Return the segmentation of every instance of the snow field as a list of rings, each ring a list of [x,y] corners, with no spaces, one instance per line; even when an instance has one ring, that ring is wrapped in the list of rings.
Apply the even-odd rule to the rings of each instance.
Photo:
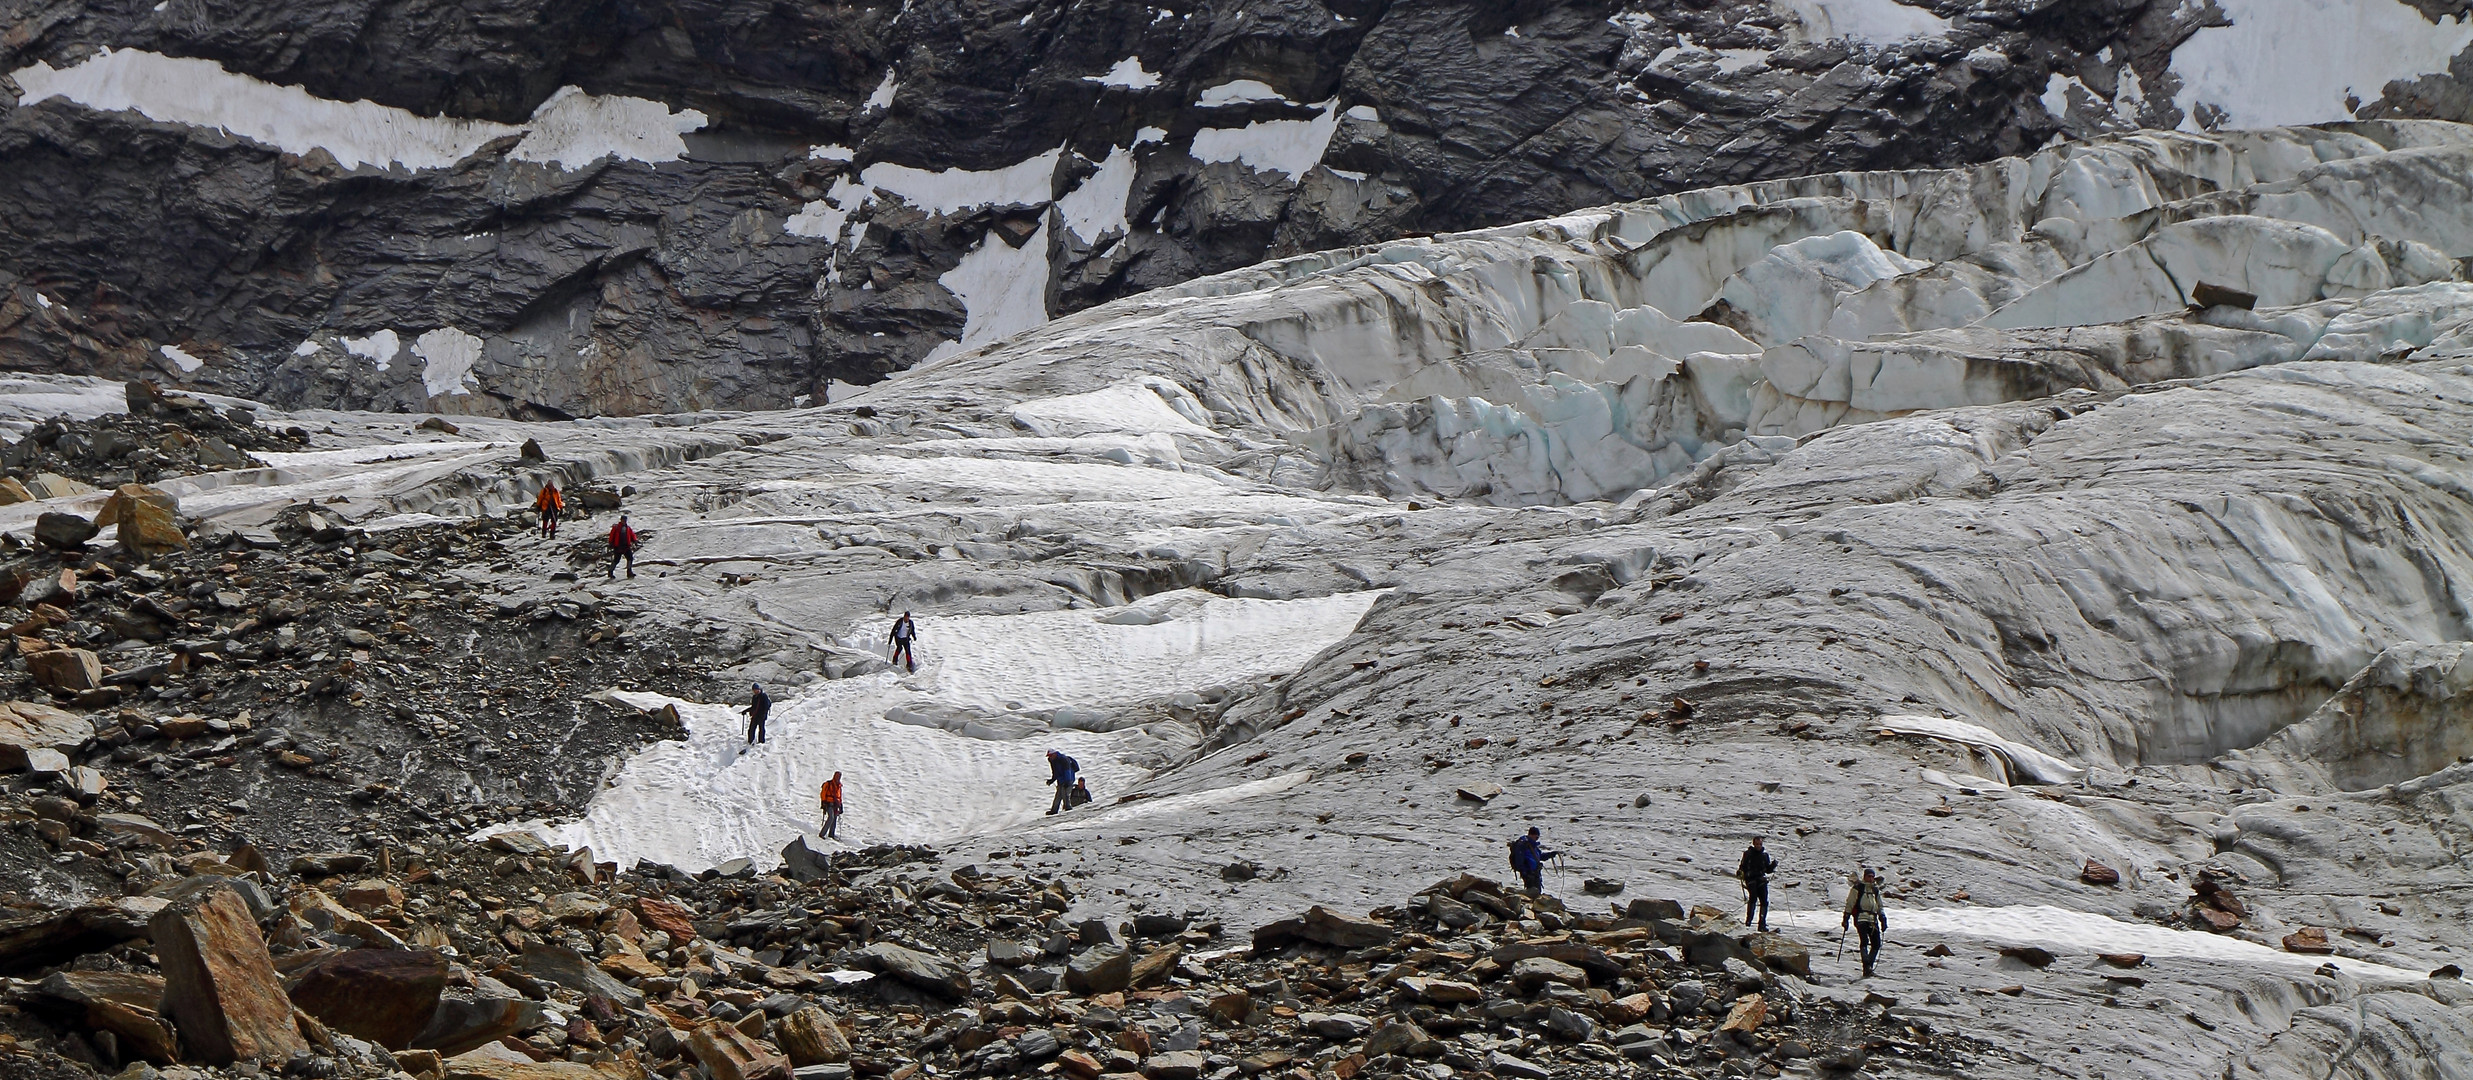
[[[2170,69],[2183,80],[2173,103],[2184,112],[2183,129],[2200,130],[2197,112],[2202,104],[2224,110],[2226,128],[2324,123],[2352,119],[2353,104],[2378,101],[2388,81],[2448,71],[2451,59],[2473,42],[2473,20],[2462,16],[2432,21],[2400,0],[2358,0],[2333,6],[2320,0],[2216,0],[2232,25],[2201,28],[2174,51]]]
[[[1918,934],[1977,940],[2002,945],[2040,947],[2062,956],[2088,956],[2100,953],[2140,953],[2151,959],[2188,959],[2306,974],[2328,963],[2364,982],[2390,985],[2426,982],[2424,973],[2343,957],[2289,953],[2231,936],[2123,921],[2099,914],[2043,905],[2019,905],[1998,907],[1890,908],[1888,939],[1893,942],[1912,941]],[[1812,932],[1835,931],[1840,911],[1806,911],[1772,913],[1772,924]]]
[[[1087,715],[1164,699],[1175,692],[1289,671],[1352,630],[1379,594],[1371,592],[1289,601],[1230,599],[1186,592],[1156,596],[1125,608],[959,617],[919,616],[919,670],[822,683],[775,704],[765,745],[744,747],[744,714],[735,706],[677,702],[690,731],[686,741],[656,744],[630,761],[579,821],[540,829],[554,840],[627,865],[642,857],[696,871],[742,855],[768,868],[791,838],[816,831],[817,788],[837,770],[846,783],[843,843],[942,842],[1040,821],[1050,796],[1043,752],[1054,747],[1076,758],[1102,806],[1140,781],[1145,771],[1127,759],[1170,746],[1140,727],[1113,731],[1053,730],[1022,739],[991,739],[887,718],[887,712],[927,713],[956,709],[1011,714],[1064,709]],[[889,616],[852,627],[852,635],[882,650]],[[629,704],[652,709],[673,700],[654,695],[618,695]],[[1258,785],[1222,800],[1285,788]],[[1122,813],[1149,812],[1138,802]]]
[[[686,154],[682,133],[700,129],[707,119],[694,109],[673,113],[660,102],[624,97],[600,97],[566,86],[543,103],[523,126],[451,117],[431,117],[363,100],[346,102],[315,97],[302,88],[277,85],[227,71],[210,60],[168,57],[142,50],[106,50],[61,70],[39,62],[11,73],[24,92],[22,106],[57,97],[103,111],[135,110],[153,120],[221,130],[300,156],[322,148],[345,167],[400,165],[415,169],[445,168],[467,158],[487,142],[510,135],[523,135],[510,157],[573,168],[607,156],[650,162],[674,160]]]

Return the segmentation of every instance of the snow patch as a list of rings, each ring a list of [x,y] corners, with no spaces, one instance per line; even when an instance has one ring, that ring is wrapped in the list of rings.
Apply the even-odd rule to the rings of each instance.
[[[1287,101],[1284,97],[1266,83],[1250,79],[1239,79],[1204,89],[1200,94],[1196,103],[1198,107],[1212,107],[1262,101]]]
[[[1046,294],[1050,273],[1046,227],[1044,223],[1017,249],[991,230],[954,267],[937,280],[965,304],[966,315],[962,338],[933,348],[923,362],[931,362],[990,343],[1047,322]]]
[[[2200,130],[2195,113],[2203,104],[2223,111],[2226,127],[2256,127],[2334,122],[2353,118],[2349,98],[2365,103],[2378,101],[2388,81],[2448,71],[2451,59],[2473,42],[2473,20],[2441,18],[2436,24],[2399,0],[2366,0],[2333,6],[2319,0],[2216,0],[2232,25],[2201,28],[2174,51],[2170,69],[2183,79],[2173,103],[2184,112],[2184,130]]]
[[[1136,161],[1131,147],[1114,147],[1099,164],[1097,171],[1056,202],[1068,229],[1085,242],[1094,242],[1111,231],[1122,231],[1128,226],[1125,215],[1131,187],[1136,177]]]
[[[61,70],[39,62],[11,73],[25,93],[21,105],[56,97],[103,111],[134,110],[156,121],[216,129],[300,156],[322,148],[345,167],[398,164],[413,169],[446,168],[468,157],[489,141],[513,135],[524,136],[510,156],[522,160],[576,166],[610,155],[641,161],[675,160],[686,152],[680,134],[700,128],[707,118],[693,110],[673,114],[662,103],[636,98],[594,96],[570,86],[557,92],[522,126],[470,119],[426,116],[362,100],[348,102],[319,98],[298,87],[281,86],[226,71],[210,60],[169,57],[141,50],[106,50]]]
[[[862,104],[862,112],[888,109],[892,103],[898,88],[897,76],[893,70],[888,69],[879,85]]]
[[[1130,89],[1146,89],[1157,86],[1160,82],[1160,76],[1145,69],[1140,58],[1136,56],[1120,60],[1105,73],[1095,76],[1085,76],[1084,80],[1102,85]]]
[[[293,349],[293,355],[297,357],[306,357],[315,355],[321,351],[322,347],[315,339],[306,339]]]
[[[2006,763],[2011,774],[2004,783],[2027,782],[2053,784],[2071,782],[2084,770],[2019,742],[2004,738],[1976,724],[1929,715],[1884,715],[1876,723],[1885,734],[1918,735],[1947,740],[1991,751]]]
[[[452,327],[429,330],[416,339],[411,350],[424,361],[422,377],[426,394],[433,397],[443,394],[468,394],[477,381],[471,373],[481,354],[484,340]]]
[[[892,193],[929,215],[942,215],[984,206],[1039,205],[1053,200],[1054,175],[1063,150],[1059,147],[1002,169],[978,171],[959,169],[928,170],[885,162],[870,165],[860,174],[864,185]]]
[[[1355,105],[1345,110],[1344,115],[1349,118],[1369,122],[1380,122],[1380,112],[1376,107],[1369,105]]]
[[[818,684],[776,701],[765,745],[745,746],[743,712],[737,707],[623,692],[612,697],[643,709],[676,703],[689,731],[685,741],[657,743],[630,761],[577,822],[538,828],[552,839],[627,864],[641,857],[695,871],[741,855],[770,868],[787,841],[816,829],[817,789],[836,770],[846,781],[841,843],[934,842],[1039,822],[1049,800],[1043,751],[1057,748],[1077,758],[1103,802],[1135,785],[1144,772],[1128,759],[1161,741],[1145,731],[1045,730],[1024,715],[1033,710],[1110,710],[1157,700],[1182,690],[1286,673],[1352,631],[1379,593],[1357,593],[1287,601],[1221,598],[1192,591],[1149,598],[1139,606],[1160,616],[1155,622],[1107,622],[1118,609],[919,619],[921,667],[916,675],[885,673]],[[1071,816],[1058,824],[1208,805],[1303,782],[1274,777],[1272,781]],[[959,709],[978,709],[1012,722],[987,725],[989,735],[1036,731],[1033,738],[978,738],[939,726],[888,720],[893,711],[912,717]],[[887,619],[852,627],[854,638],[881,639]]]
[[[2422,973],[2350,958],[2288,953],[2235,937],[2119,920],[2098,914],[2042,905],[1997,907],[1893,908],[1890,919],[1895,932],[1910,940],[1917,934],[1933,934],[2040,947],[2059,955],[2090,955],[2102,953],[2139,953],[2151,958],[2193,959],[2308,973],[2330,963],[2362,981],[2383,984],[2426,982]],[[1824,932],[1834,928],[1841,916],[1838,911],[1796,911],[1772,918],[1791,928]]]
[[[388,370],[392,360],[400,351],[400,339],[392,329],[382,329],[366,337],[360,338],[343,337],[342,342],[347,352],[372,360],[375,370],[382,372]]]
[[[1929,11],[1888,0],[1773,0],[1773,7],[1802,27],[1802,40],[1845,38],[1872,44],[1887,44],[1914,38],[1945,35],[1951,27],[1947,20]]]
[[[1035,435],[1043,437],[1090,434],[1095,432],[1160,433],[1209,437],[1215,433],[1195,416],[1208,417],[1182,388],[1156,377],[1135,382],[1120,383],[1095,392],[1032,400],[1013,407],[1012,417]]]
[[[203,361],[172,345],[160,346],[160,353],[179,370],[184,373],[192,373],[203,367]]]
[[[1259,172],[1281,172],[1294,181],[1319,163],[1335,133],[1339,117],[1334,98],[1315,105],[1321,111],[1313,119],[1256,121],[1241,128],[1203,128],[1194,134],[1189,153],[1202,162],[1239,162]]]
[[[854,161],[855,152],[852,148],[836,144],[814,146],[810,147],[809,156],[810,160],[824,160],[842,162]]]

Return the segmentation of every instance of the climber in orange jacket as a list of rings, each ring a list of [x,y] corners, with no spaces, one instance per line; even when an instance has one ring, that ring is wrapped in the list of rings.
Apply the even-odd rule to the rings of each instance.
[[[546,483],[537,495],[533,506],[538,513],[540,533],[545,537],[555,537],[559,520],[563,512],[565,501],[555,482]]]
[[[820,796],[823,818],[821,835],[826,838],[836,838],[837,827],[843,808],[843,787],[842,774],[838,771],[822,785]]]

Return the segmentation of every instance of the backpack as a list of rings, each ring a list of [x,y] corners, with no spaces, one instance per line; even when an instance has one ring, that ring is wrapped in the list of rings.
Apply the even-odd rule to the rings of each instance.
[[[1880,921],[1883,908],[1880,885],[1876,882],[1859,882],[1855,885],[1857,918],[1863,921]]]

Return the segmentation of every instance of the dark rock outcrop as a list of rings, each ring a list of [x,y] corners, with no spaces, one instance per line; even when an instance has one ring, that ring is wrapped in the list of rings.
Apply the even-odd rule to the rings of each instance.
[[[195,60],[322,98],[518,126],[566,87],[695,111],[681,154],[546,164],[515,155],[515,137],[485,141],[453,166],[345,165],[321,148],[279,149],[217,130],[0,91],[0,368],[143,376],[290,404],[547,417],[786,405],[910,366],[958,337],[973,345],[1017,324],[1284,254],[1504,223],[1707,185],[1828,170],[1944,166],[2028,150],[2057,135],[2179,125],[2171,51],[2221,15],[2212,6],[2148,0],[2062,5],[2016,0],[1974,4],[1943,33],[1882,44],[1821,37],[1768,3],[1206,0],[1170,12],[1139,4],[774,5],[747,0],[314,2],[265,6],[198,0],[170,10],[69,0],[22,10],[0,42],[0,71],[71,67],[106,47]],[[2468,97],[2462,76],[2431,75],[2361,105],[2360,116],[2454,116]],[[1045,270],[1044,311],[999,311],[970,284]],[[999,273],[964,259],[1032,250]],[[930,184],[901,169],[981,172]]]

